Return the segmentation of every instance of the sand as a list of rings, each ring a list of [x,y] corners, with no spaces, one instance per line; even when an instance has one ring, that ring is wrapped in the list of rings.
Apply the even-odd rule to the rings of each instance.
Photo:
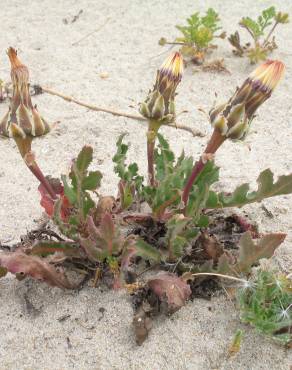
[[[110,292],[88,287],[79,292],[64,291],[28,280],[18,282],[12,277],[0,279],[0,370],[127,369],[200,369],[288,370],[292,363],[292,353],[276,345],[239,322],[238,313],[233,304],[223,295],[208,301],[198,299],[188,304],[172,317],[156,321],[148,340],[140,347],[136,347],[131,325],[133,311],[126,292]],[[261,2],[252,0],[231,1],[227,0],[215,1],[102,0],[98,1],[48,0],[41,1],[2,0],[0,16],[1,33],[0,44],[0,79],[9,80],[9,65],[5,52],[8,46],[16,47],[22,60],[30,67],[32,81],[95,104],[135,113],[138,102],[142,101],[153,82],[155,71],[166,55],[158,44],[161,35],[171,39],[177,35],[174,25],[180,23],[193,12],[213,6],[221,15],[223,28],[229,33],[235,30],[241,15],[255,16],[264,6],[275,5],[282,11],[289,11],[287,2],[278,0]],[[41,95],[33,99],[42,113],[50,122],[61,121],[57,129],[45,137],[34,142],[34,150],[45,173],[57,176],[68,171],[70,161],[86,142],[95,148],[94,165],[104,173],[102,194],[116,193],[117,178],[112,172],[113,165],[111,159],[118,134],[126,132],[132,144],[130,151],[145,174],[146,168],[145,126],[136,121],[93,112],[48,95]],[[285,79],[270,100],[261,108],[245,143],[226,143],[218,153],[216,160],[221,167],[222,178],[216,187],[227,191],[246,181],[254,183],[261,169],[271,168],[277,175],[291,173],[292,141],[291,112],[292,74],[291,67],[292,55],[291,24],[278,28],[277,37],[279,48],[272,57],[283,60],[288,65]],[[197,157],[207,141],[211,130],[206,119],[196,108],[210,109],[218,92],[218,100],[226,100],[252,69],[247,60],[233,57],[228,42],[219,40],[219,48],[211,58],[223,57],[231,75],[196,72],[192,67],[187,70],[180,86],[177,101],[177,112],[187,109],[188,113],[181,115],[180,121],[206,133],[205,138],[194,138],[187,132],[164,128],[163,132],[178,155],[184,147],[187,153]],[[42,215],[36,181],[25,167],[12,141],[1,139],[0,194],[0,242],[13,244],[27,231],[35,227]],[[260,203],[242,209],[259,225],[262,232],[278,231],[288,233],[286,240],[274,257],[274,262],[287,271],[292,268],[292,195],[265,200],[262,204],[274,215],[270,219]],[[237,328],[243,328],[245,333],[240,352],[233,358],[227,359],[228,347]],[[75,23],[64,24],[63,18],[71,19],[81,8],[83,12]],[[76,45],[71,44],[103,25],[101,29]],[[0,115],[4,114],[8,103],[0,105]],[[99,77],[106,73],[108,78]],[[104,316],[100,311],[104,307]]]

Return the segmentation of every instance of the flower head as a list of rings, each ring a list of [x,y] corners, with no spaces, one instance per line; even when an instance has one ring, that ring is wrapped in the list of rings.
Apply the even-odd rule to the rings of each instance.
[[[141,104],[140,113],[147,118],[163,122],[163,121],[170,122],[174,120],[175,112],[174,100],[176,88],[181,80],[183,72],[183,59],[180,53],[176,52],[173,53],[166,59],[157,72],[156,80],[153,89],[147,97],[145,102]]]
[[[10,47],[7,52],[11,65],[11,76],[13,87],[13,91],[9,109],[0,122],[0,135],[11,137],[15,137],[16,133],[18,138],[22,137],[23,138],[39,136],[43,135],[49,132],[51,128],[49,124],[40,115],[36,107],[32,103],[29,88],[29,72],[27,67],[22,63],[18,57],[17,52],[14,48]]]
[[[157,73],[156,83],[155,84],[154,89],[159,91],[162,96],[166,99],[174,98],[175,91],[177,86],[182,79],[183,69],[183,60],[179,52],[175,52],[168,57],[161,66]]]
[[[235,93],[228,103],[214,108],[210,113],[210,118],[211,124],[221,132],[221,134],[232,139],[240,139],[244,137],[258,107],[270,97],[273,91],[283,77],[285,67],[283,63],[279,61],[273,61],[269,60],[262,64],[254,70],[239,89]]]

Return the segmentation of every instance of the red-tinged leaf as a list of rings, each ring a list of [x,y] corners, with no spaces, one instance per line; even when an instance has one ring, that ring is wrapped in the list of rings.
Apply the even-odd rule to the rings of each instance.
[[[235,265],[235,269],[240,272],[245,272],[249,271],[252,266],[257,263],[260,259],[265,258],[271,258],[275,251],[284,240],[285,240],[286,234],[282,233],[273,233],[265,235],[255,243],[253,240],[250,232],[245,232],[242,236],[239,242],[239,256],[237,264]]]
[[[148,285],[151,290],[159,297],[160,301],[168,303],[169,311],[174,312],[181,308],[184,305],[191,294],[191,290],[190,287],[183,279],[172,273],[164,272],[158,274],[154,277],[148,280]]]
[[[105,256],[110,256],[119,252],[123,247],[125,241],[120,233],[119,229],[115,227],[111,214],[107,212],[102,216],[99,227],[97,227],[94,222],[93,218],[91,216],[87,217],[87,228],[89,235],[90,239],[95,242],[97,249],[101,252],[105,253]]]
[[[57,252],[62,253],[67,257],[72,258],[80,258],[84,257],[84,253],[82,257],[82,252],[79,247],[75,244],[71,242],[52,241],[48,240],[49,241],[41,241],[36,243],[32,248],[30,254],[35,255],[43,256],[44,257]]]
[[[68,218],[71,213],[72,207],[68,199],[64,194],[64,189],[62,185],[58,179],[52,178],[48,178],[48,179],[56,194],[60,196],[61,202],[61,207],[60,216],[63,221],[66,222],[68,221]],[[41,183],[38,188],[39,191],[41,195],[41,199],[40,203],[41,205],[45,210],[49,217],[53,217],[54,211],[55,202],[47,192],[45,188]]]
[[[101,220],[101,223],[99,228],[100,230],[100,234],[103,239],[107,244],[107,249],[110,255],[112,254],[113,249],[113,245],[115,233],[115,226],[110,213],[105,213],[105,214]]]
[[[13,253],[0,253],[0,266],[5,269],[9,272],[13,274],[18,274],[26,276],[30,276],[35,279],[43,281],[52,286],[56,286],[63,289],[71,289],[75,288],[67,279],[65,275],[59,272],[51,265],[37,256],[30,256],[25,254],[21,252],[17,252]]]
[[[41,198],[40,202],[41,206],[45,209],[45,211],[49,217],[51,217],[53,216],[54,208],[54,201],[51,197],[47,192],[43,185],[41,185],[43,184],[39,185],[38,189],[41,195]]]
[[[85,252],[89,260],[93,262],[103,262],[106,256],[103,252],[103,251],[98,248],[97,245],[96,240],[93,239],[95,238],[89,237],[87,238],[80,238],[80,241],[81,245]]]

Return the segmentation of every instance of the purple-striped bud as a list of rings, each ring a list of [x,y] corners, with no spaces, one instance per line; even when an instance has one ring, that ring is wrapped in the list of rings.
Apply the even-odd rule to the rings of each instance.
[[[257,109],[262,104],[270,97],[273,91],[283,76],[285,68],[284,64],[279,61],[266,61],[254,70],[239,89],[235,93],[228,103],[214,108],[209,114],[212,126],[220,131],[222,135],[232,139],[242,139],[246,134]]]
[[[145,102],[140,105],[140,113],[145,117],[149,119],[163,122],[170,122],[174,120],[175,114],[175,110],[174,101],[176,88],[181,80],[183,71],[183,59],[180,53],[176,52],[168,57],[157,72],[156,82],[153,89],[147,97]]]

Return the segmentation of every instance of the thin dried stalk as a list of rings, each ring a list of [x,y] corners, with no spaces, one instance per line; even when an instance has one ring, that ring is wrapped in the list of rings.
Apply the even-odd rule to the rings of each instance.
[[[117,111],[110,109],[97,106],[80,101],[70,96],[68,96],[48,88],[37,85],[35,85],[34,88],[37,93],[41,93],[43,92],[47,93],[51,95],[57,96],[69,102],[71,102],[89,109],[95,111],[104,112],[115,116],[119,116],[128,118],[147,123],[148,121],[147,119],[139,115],[122,112]],[[205,135],[199,131],[192,128],[183,124],[175,123],[168,123],[167,126],[178,129],[190,132],[193,136],[204,137]]]

